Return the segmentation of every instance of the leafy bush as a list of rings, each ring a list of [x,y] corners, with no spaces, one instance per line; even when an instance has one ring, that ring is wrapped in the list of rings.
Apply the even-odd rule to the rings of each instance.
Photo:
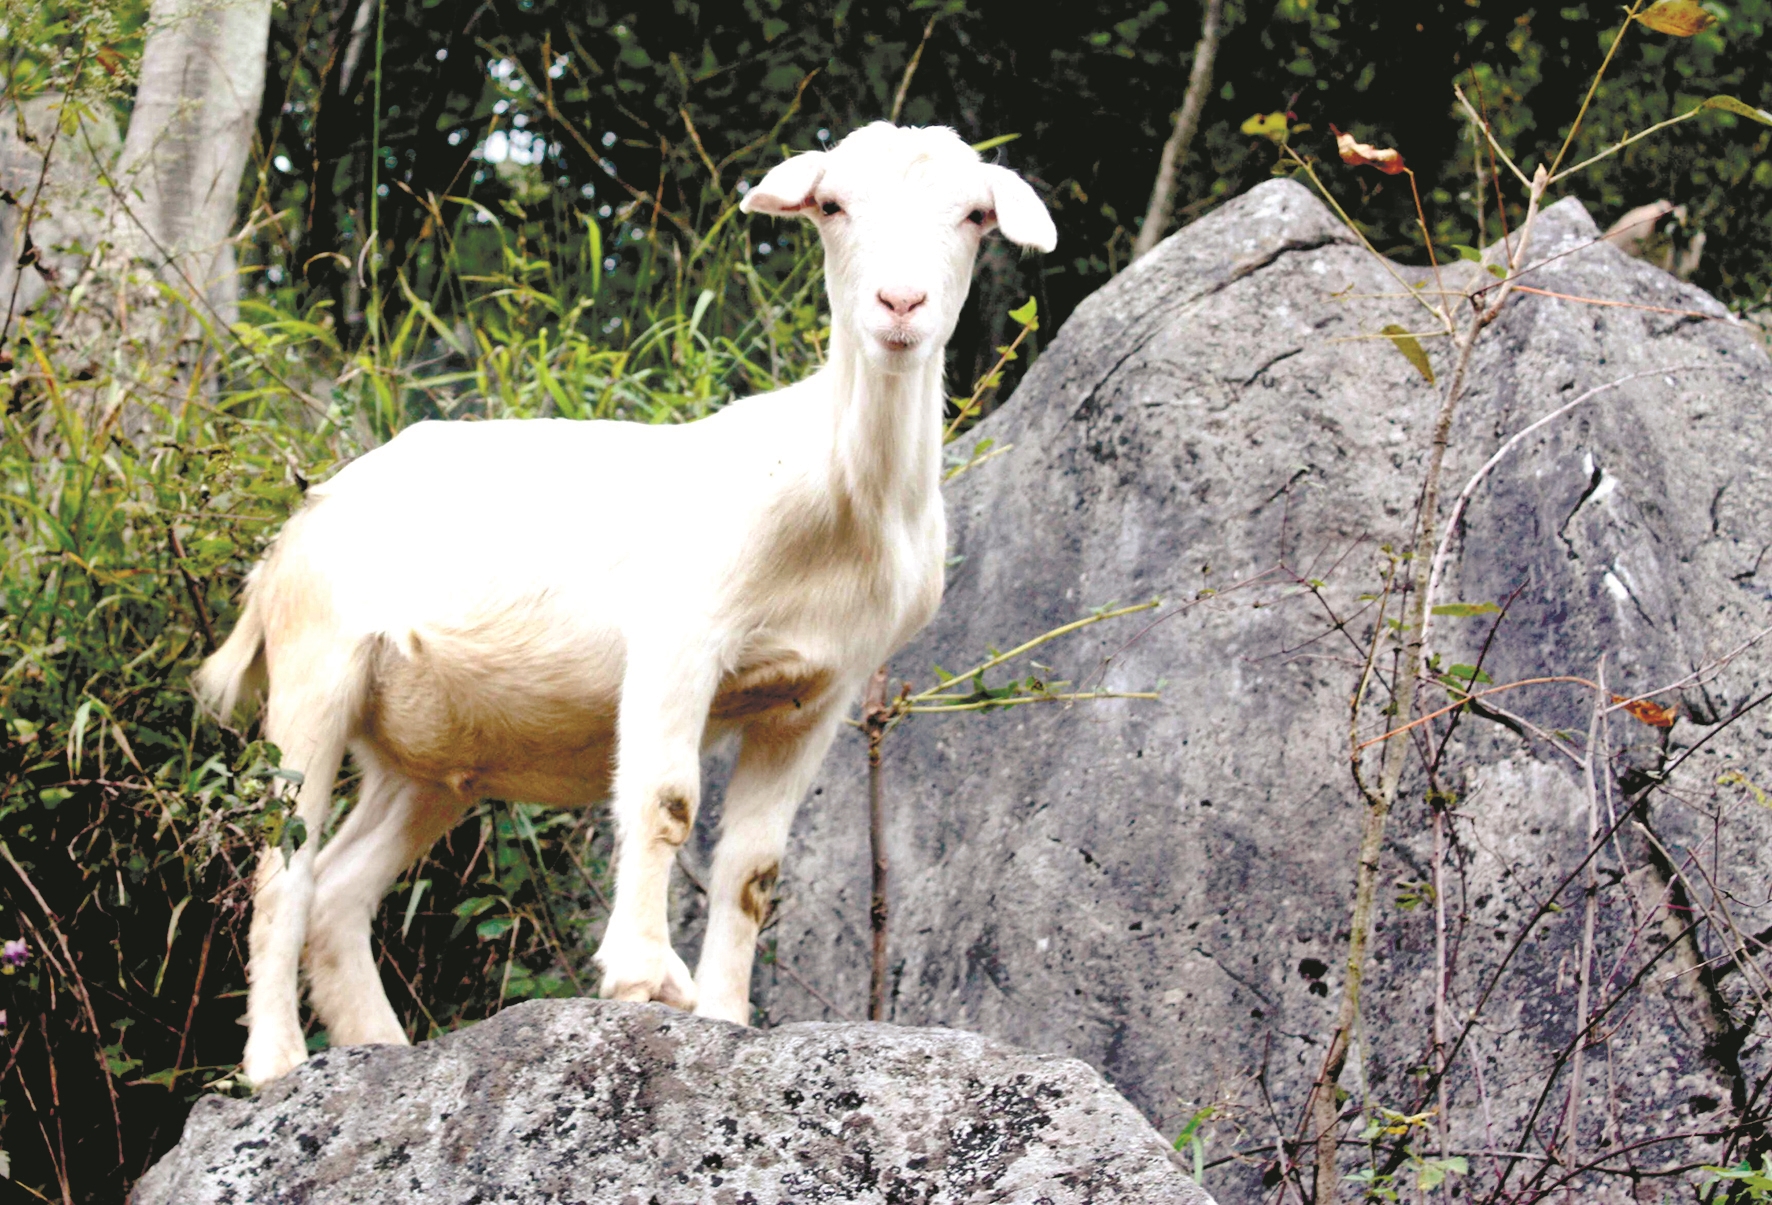
[[[207,330],[207,351],[222,360],[219,387],[170,393],[154,366],[120,355],[115,368],[76,361],[57,329],[67,310],[32,315],[18,332],[0,444],[0,853],[0,972],[6,1037],[0,1136],[15,1181],[51,1198],[112,1200],[175,1140],[187,1105],[207,1087],[227,1087],[240,1052],[246,883],[258,845],[279,840],[280,812],[263,808],[277,750],[200,718],[186,686],[190,670],[227,630],[241,579],[309,485],[417,418],[598,417],[674,423],[706,413],[729,397],[792,381],[818,365],[822,343],[815,262],[802,256],[764,275],[727,211],[680,270],[653,276],[644,293],[598,281],[585,291],[562,288],[563,267],[595,255],[594,235],[567,244],[524,237],[523,215],[459,206],[496,254],[496,270],[443,278],[455,301],[448,320],[395,275],[407,298],[395,319],[354,350],[341,344],[329,301],[296,310],[285,294],[251,299],[233,331]],[[388,984],[415,1038],[490,1014],[508,1000],[588,990],[588,928],[604,914],[608,845],[594,815],[485,804],[396,887],[377,927]]]

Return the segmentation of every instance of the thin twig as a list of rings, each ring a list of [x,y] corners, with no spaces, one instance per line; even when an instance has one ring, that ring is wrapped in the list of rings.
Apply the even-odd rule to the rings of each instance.
[[[0,840],[0,853],[32,895],[56,939],[67,965],[66,972],[85,1013],[95,1044],[95,1053],[108,1094],[116,1132],[117,1156],[120,1164],[124,1159],[121,1119],[115,1083],[102,1049],[103,1035],[90,996],[71,949],[54,913],[28,874],[15,858],[4,840]]]
[[[1528,436],[1595,397],[1635,380],[1690,369],[1715,369],[1721,365],[1686,364],[1670,365],[1628,374],[1592,388],[1528,425],[1506,441],[1473,475],[1460,493],[1447,520],[1442,537],[1434,554],[1428,585],[1429,596],[1436,596],[1452,541],[1471,498],[1486,477]]]
[[[1570,129],[1557,155],[1550,166],[1549,172],[1554,175],[1575,140],[1587,111],[1610,64],[1644,1],[1634,0],[1610,46],[1601,66],[1596,72]]]
[[[1134,242],[1131,258],[1136,261],[1153,249],[1166,233],[1173,217],[1176,176],[1186,157],[1199,125],[1207,95],[1211,87],[1215,59],[1221,35],[1224,0],[1206,0],[1200,36],[1193,53],[1188,82],[1170,135],[1163,146],[1144,221]]]
[[[870,970],[869,1019],[878,1023],[886,1020],[889,903],[888,890],[889,868],[882,776],[882,742],[893,720],[893,708],[887,696],[887,666],[881,665],[869,681],[862,707],[862,725],[867,737],[869,826],[872,876],[869,914],[872,945]]]
[[[888,120],[893,126],[898,123],[913,79],[925,49],[939,20],[946,10],[938,8],[930,18],[901,78],[900,84],[895,95]]]
[[[1603,653],[1596,667],[1596,685],[1584,761],[1584,790],[1587,806],[1587,841],[1592,846],[1599,827],[1598,784],[1599,766],[1607,763],[1600,742],[1601,726],[1607,700]],[[1584,913],[1578,972],[1576,1023],[1579,1031],[1585,1031],[1589,1024],[1589,1004],[1599,884],[1597,858],[1588,862],[1584,891]],[[1584,1088],[1584,1065],[1585,1043],[1577,1042],[1572,1056],[1570,1087],[1563,1128],[1563,1147],[1570,1162],[1579,1162],[1579,1120]]]
[[[1714,321],[1729,321],[1726,315],[1656,306],[1645,304],[1580,296],[1516,284],[1515,291],[1597,306],[1623,308],[1655,313]]]
[[[811,996],[841,1020],[851,1022],[855,1019],[829,999],[796,971],[790,963],[781,960],[777,951],[773,964],[784,972]]]

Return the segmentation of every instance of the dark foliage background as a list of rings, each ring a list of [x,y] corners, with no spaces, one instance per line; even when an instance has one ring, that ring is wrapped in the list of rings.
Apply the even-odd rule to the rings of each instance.
[[[909,63],[923,45],[900,120],[952,125],[973,143],[1015,134],[997,153],[1037,181],[1055,212],[1062,239],[1057,255],[1024,262],[993,256],[954,348],[956,378],[982,371],[1001,332],[1002,303],[1034,293],[1057,321],[1126,262],[1199,31],[1195,4],[1166,2],[1049,6],[1034,20],[1023,4],[673,2],[637,10],[557,1],[393,0],[386,16],[379,78],[366,45],[353,75],[344,73],[356,3],[294,5],[273,34],[284,87],[266,96],[263,136],[293,167],[266,176],[272,202],[300,206],[305,226],[266,255],[296,265],[358,244],[369,220],[371,184],[390,190],[378,205],[388,271],[427,264],[426,196],[468,192],[491,205],[525,189],[548,196],[539,213],[631,212],[613,240],[620,272],[639,272],[649,246],[631,233],[656,227],[678,241],[705,224],[742,179],[754,179],[787,148],[804,150],[890,112]],[[1507,145],[1528,171],[1569,126],[1617,25],[1607,5],[1548,6],[1515,0],[1458,0],[1402,5],[1376,0],[1283,0],[1272,7],[1232,2],[1201,136],[1183,173],[1179,211],[1191,218],[1267,176],[1276,159],[1271,142],[1239,131],[1251,114],[1289,108],[1310,129],[1295,140],[1326,159],[1326,180],[1387,253],[1422,257],[1407,189],[1343,167],[1333,156],[1329,123],[1402,152],[1425,178],[1437,241],[1476,243],[1470,139],[1449,90],[1455,79],[1484,100]],[[1574,187],[1604,225],[1632,206],[1663,197],[1688,207],[1690,232],[1710,235],[1696,281],[1738,307],[1765,304],[1772,289],[1772,173],[1765,161],[1769,132],[1718,112],[1670,139],[1650,140],[1595,168]],[[1573,153],[1581,157],[1718,92],[1772,106],[1767,0],[1744,0],[1724,23],[1688,42],[1634,37],[1602,86]],[[543,158],[521,186],[472,155],[491,128],[538,139]],[[307,263],[306,279],[346,307],[346,265],[331,257]],[[379,173],[370,175],[376,90],[383,99]],[[1486,239],[1503,231],[1492,202]]]

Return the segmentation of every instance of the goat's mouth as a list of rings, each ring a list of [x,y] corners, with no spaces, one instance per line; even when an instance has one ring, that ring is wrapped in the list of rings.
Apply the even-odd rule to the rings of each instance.
[[[874,332],[876,339],[882,348],[890,353],[903,353],[915,349],[922,341],[921,334],[911,329],[900,327],[893,327]]]

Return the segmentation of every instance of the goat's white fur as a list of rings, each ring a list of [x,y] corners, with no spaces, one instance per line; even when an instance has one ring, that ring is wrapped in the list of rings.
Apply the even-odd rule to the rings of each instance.
[[[871,125],[830,151],[790,157],[746,195],[745,211],[810,217],[823,239],[833,326],[827,365],[805,381],[680,427],[556,420],[418,424],[317,487],[249,579],[239,624],[195,679],[200,695],[222,716],[265,693],[264,732],[302,776],[294,807],[310,837],[289,859],[269,848],[259,862],[252,927],[245,1078],[262,1085],[304,1060],[297,967],[305,963],[312,1001],[334,1044],[406,1042],[371,957],[370,919],[389,884],[481,797],[581,806],[612,794],[618,837],[615,902],[598,954],[604,996],[663,1002],[745,1024],[753,949],[793,815],[839,724],[870,672],[931,618],[941,596],[946,525],[941,501],[942,353],[967,290],[979,240],[994,223],[1014,242],[1050,251],[1056,232],[1034,190],[1008,170],[984,164],[952,131]],[[695,817],[704,744],[734,730],[742,735],[709,884],[709,924],[694,979],[668,942],[667,872]],[[321,849],[335,779],[347,749],[364,771],[359,803]]]

